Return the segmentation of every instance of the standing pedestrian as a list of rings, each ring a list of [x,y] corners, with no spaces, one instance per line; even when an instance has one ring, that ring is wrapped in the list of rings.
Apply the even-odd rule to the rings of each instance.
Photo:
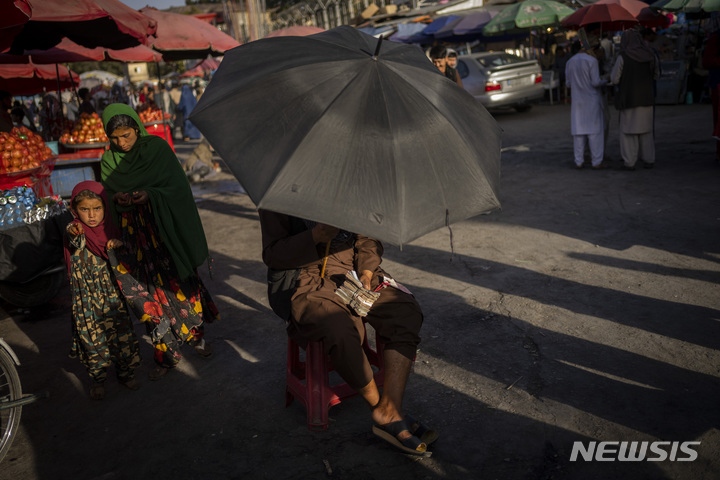
[[[184,120],[183,131],[184,141],[188,141],[191,139],[199,139],[203,136],[201,133],[188,118],[197,103],[197,100],[193,91],[189,85],[184,85],[182,88],[182,92],[179,104],[177,106],[178,111],[182,112]]]
[[[621,50],[611,73],[612,83],[619,86],[615,96],[615,104],[620,113],[620,149],[623,162],[621,169],[633,171],[638,158],[642,159],[644,168],[652,168],[655,163],[655,152],[653,126],[654,114],[654,81],[659,75],[659,66],[654,52],[643,40],[640,32],[636,30],[628,30],[623,33],[621,40]]]
[[[455,82],[461,87],[463,87],[462,81],[456,69],[448,65],[447,54],[447,50],[444,46],[436,45],[430,49],[429,54],[430,59],[442,74],[451,80]]]
[[[72,325],[73,341],[70,356],[79,359],[87,369],[91,382],[90,395],[93,400],[102,400],[105,395],[104,385],[109,367],[114,364],[119,382],[131,390],[137,390],[139,385],[133,374],[140,362],[138,341],[121,293],[108,263],[110,250],[121,247],[120,232],[109,215],[107,199],[101,184],[93,181],[85,181],[76,185],[72,191],[71,208],[76,219],[68,225],[64,243],[72,300]]]
[[[217,309],[196,270],[209,256],[205,234],[187,177],[172,149],[165,140],[146,131],[135,111],[125,104],[110,104],[103,113],[103,124],[111,145],[103,155],[101,162],[102,181],[108,193],[111,209],[121,228],[123,240],[131,251],[120,260],[116,270],[123,292],[137,316],[144,322],[153,341],[156,367],[150,374],[150,380],[156,380],[163,376],[181,360],[180,345],[190,344],[199,355],[206,357],[212,355],[212,349],[204,338],[204,324],[219,318]]]
[[[571,133],[573,137],[575,169],[583,169],[585,147],[588,143],[591,154],[592,169],[600,169],[609,168],[608,164],[603,161],[604,154],[603,135],[604,122],[603,101],[601,88],[606,82],[600,77],[598,60],[582,47],[580,43],[576,41],[571,48],[573,55],[567,63],[565,76],[567,85],[570,89],[571,103]]]

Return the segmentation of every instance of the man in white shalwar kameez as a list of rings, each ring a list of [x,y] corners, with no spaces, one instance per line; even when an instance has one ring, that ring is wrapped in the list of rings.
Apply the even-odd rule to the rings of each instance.
[[[574,161],[577,168],[583,168],[585,146],[589,143],[592,167],[596,169],[607,168],[606,164],[602,163],[604,154],[604,108],[601,87],[607,83],[600,77],[598,60],[582,48],[566,63],[566,83],[571,92],[571,132],[573,136],[574,150]],[[578,48],[574,44],[573,49]]]
[[[620,113],[620,147],[624,170],[634,170],[638,157],[642,159],[645,168],[653,168],[655,161],[654,134],[653,128],[654,118],[654,81],[659,75],[659,65],[654,52],[643,40],[641,33],[636,30],[626,30],[621,39],[621,52],[616,61],[611,74],[611,82],[618,85],[616,96],[616,107]]]

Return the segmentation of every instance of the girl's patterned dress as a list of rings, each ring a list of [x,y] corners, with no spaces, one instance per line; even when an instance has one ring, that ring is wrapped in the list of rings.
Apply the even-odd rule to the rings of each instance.
[[[184,280],[179,279],[172,257],[158,234],[150,203],[121,214],[121,226],[123,241],[128,248],[109,253],[111,263],[121,288],[133,311],[145,324],[154,344],[154,359],[158,365],[168,368],[175,367],[182,357],[179,348],[184,342],[194,346],[201,341],[205,322],[211,322],[220,317],[217,308],[197,273]]]
[[[141,362],[138,343],[131,320],[116,282],[106,261],[90,252],[85,246],[85,236],[81,234],[68,241],[74,250],[71,255],[70,280],[72,295],[73,341],[70,356],[79,358],[87,370],[92,381],[96,383],[102,383],[106,380],[108,367],[114,363],[119,381],[125,383],[133,379],[135,370]]]

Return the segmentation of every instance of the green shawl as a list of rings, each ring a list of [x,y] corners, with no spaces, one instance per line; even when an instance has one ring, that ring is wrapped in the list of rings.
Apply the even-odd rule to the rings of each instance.
[[[181,279],[186,279],[194,273],[195,268],[202,264],[208,257],[208,248],[203,228],[188,180],[175,154],[167,142],[158,136],[150,135],[144,127],[136,112],[126,104],[110,104],[103,112],[102,119],[108,137],[112,132],[107,132],[108,122],[115,116],[121,114],[129,115],[136,121],[140,130],[140,136],[131,150],[124,152],[111,143],[111,147],[102,155],[101,170],[102,183],[110,200],[117,192],[130,193],[143,190],[148,193],[149,199],[161,238],[169,250]],[[120,212],[132,210],[135,206],[123,207],[111,200],[110,203],[112,214],[120,226]]]

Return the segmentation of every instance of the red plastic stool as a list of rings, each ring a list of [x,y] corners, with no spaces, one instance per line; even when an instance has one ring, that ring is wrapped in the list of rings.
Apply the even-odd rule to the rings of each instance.
[[[306,406],[307,414],[307,422],[309,430],[324,430],[328,428],[328,412],[330,407],[336,405],[346,398],[356,395],[356,391],[346,383],[330,385],[329,374],[333,369],[329,357],[324,353],[322,342],[308,342],[304,362],[300,358],[300,348],[292,339],[288,338],[287,376],[286,383],[286,407],[292,403],[293,399],[297,399]],[[383,385],[384,375],[383,345],[376,340],[377,349],[373,350],[368,343],[366,333],[363,346],[370,364],[378,368],[373,377],[379,388]]]

